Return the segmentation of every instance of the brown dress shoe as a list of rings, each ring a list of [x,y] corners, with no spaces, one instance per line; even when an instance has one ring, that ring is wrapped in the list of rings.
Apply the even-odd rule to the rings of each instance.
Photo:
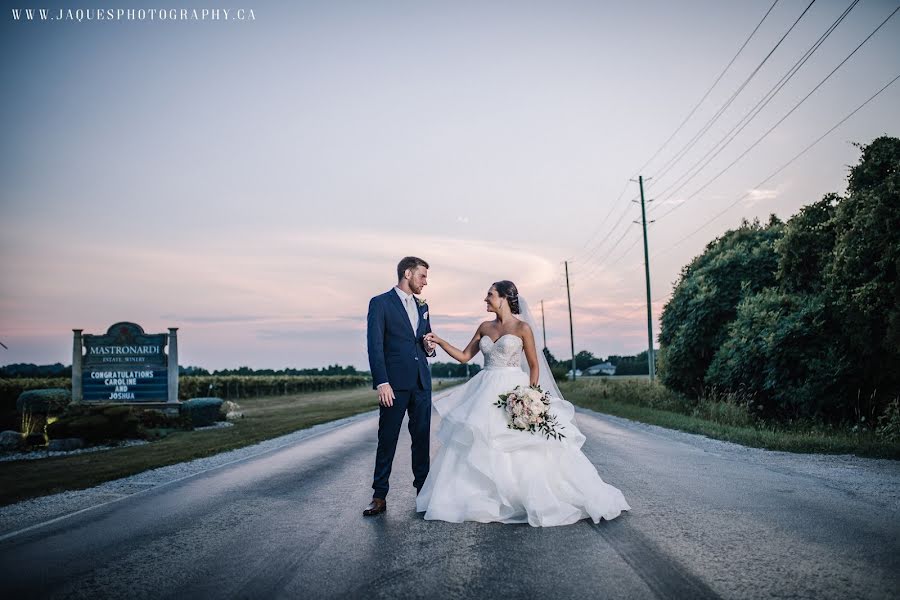
[[[379,498],[373,498],[370,504],[366,508],[363,512],[363,516],[371,516],[376,515],[382,513],[386,511],[386,500]]]

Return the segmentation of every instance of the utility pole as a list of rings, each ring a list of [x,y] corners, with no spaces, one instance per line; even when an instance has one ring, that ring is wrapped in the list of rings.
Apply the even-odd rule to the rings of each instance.
[[[570,338],[572,357],[572,380],[576,380],[576,357],[574,347],[574,338],[573,327],[572,308],[568,269],[568,261],[565,261],[566,286],[567,290],[570,330]]]
[[[547,348],[546,335],[545,317],[544,312],[544,303],[542,299],[541,302],[542,323],[543,339],[543,348],[545,349]]]
[[[647,234],[647,226],[644,189],[643,184],[643,177],[640,175],[638,180],[640,189],[643,238],[645,265],[645,272],[647,304],[648,349],[648,356],[649,378],[652,383],[655,377],[655,366],[654,347],[652,327],[652,310],[648,247]]]

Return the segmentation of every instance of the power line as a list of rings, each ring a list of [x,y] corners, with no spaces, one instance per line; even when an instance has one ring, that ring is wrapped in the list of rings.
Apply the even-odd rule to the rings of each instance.
[[[775,0],[768,10],[732,58],[700,99],[694,106],[671,135],[638,170],[639,173],[644,170],[660,153],[682,129],[691,118],[706,99],[745,48],[774,8],[778,4],[779,0]]]
[[[609,256],[628,234],[636,230],[626,227],[623,232],[622,236],[619,237],[615,243],[603,257],[603,258],[596,262],[583,277],[582,282],[589,281],[596,272],[604,265],[606,260]]]
[[[663,144],[645,163],[638,171],[642,171],[649,163],[657,157],[660,153],[682,129],[695,113],[743,51],[768,17],[780,0],[775,0],[735,54],[704,94],[676,129]],[[588,238],[579,253],[579,258],[586,260],[591,260],[602,246],[612,235],[624,217],[624,213],[619,218],[601,242],[585,256],[580,255],[604,228],[627,189],[629,184],[627,181],[625,186],[610,207],[609,211],[600,224]],[[776,45],[756,70],[758,70],[779,45]],[[784,39],[793,27],[792,26],[778,44]],[[806,11],[816,1],[812,0]]]
[[[787,84],[820,47],[831,34],[850,13],[860,0],[854,0],[818,39],[794,64],[768,92],[715,144],[706,153],[671,184],[658,195],[667,195],[661,200],[666,200],[678,192],[692,180],[733,141],[762,111]],[[684,180],[681,184],[675,187],[683,178]]]
[[[765,184],[784,170],[816,145],[892,85],[900,78],[900,73],[861,104],[838,122],[827,131],[767,177],[754,186],[721,211],[705,222],[699,227],[680,239],[676,242],[658,251],[651,256],[654,257],[663,252],[679,245],[703,229],[728,211],[749,195],[754,190]]]
[[[656,175],[657,180],[667,174],[671,169],[699,140],[725,112],[761,69],[809,10],[817,0],[812,0],[809,4],[763,59],[716,113],[710,118],[691,140],[664,165]]]
[[[615,223],[607,234],[582,260],[586,262],[590,261],[597,253],[607,240],[611,237],[627,214],[631,204],[631,200],[624,205],[624,209]]]
[[[609,220],[609,218],[612,214],[616,206],[624,195],[628,188],[630,182],[628,180],[622,190],[614,202],[610,205],[610,210],[601,222],[600,226],[590,235],[580,251],[578,252],[583,252],[603,228]]]
[[[630,246],[626,247],[626,249],[609,262],[616,264],[620,262],[641,240],[641,237],[637,237]],[[648,227],[652,227],[654,221],[650,221],[652,222],[648,222]],[[635,264],[635,266],[639,266],[643,265],[643,261],[639,261],[641,262]]]
[[[870,39],[900,10],[899,5],[848,55],[823,79],[792,108],[742,153],[703,185],[686,198],[684,202],[677,204],[671,209],[657,217],[657,221],[664,218],[679,208],[689,200],[696,196],[715,181],[751,151],[794,112],[825,83]]]

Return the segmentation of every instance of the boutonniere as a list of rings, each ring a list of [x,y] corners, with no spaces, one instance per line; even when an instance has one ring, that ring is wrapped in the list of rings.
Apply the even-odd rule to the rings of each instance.
[[[427,303],[427,301],[423,298],[416,297],[416,301],[419,307],[425,306]]]

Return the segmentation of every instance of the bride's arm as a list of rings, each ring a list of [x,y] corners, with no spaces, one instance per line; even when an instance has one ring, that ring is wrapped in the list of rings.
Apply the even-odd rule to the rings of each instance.
[[[479,351],[479,343],[482,336],[481,327],[479,326],[470,342],[465,349],[461,350],[455,347],[445,340],[433,333],[428,334],[427,338],[429,338],[438,345],[449,355],[454,359],[463,364],[471,360]]]
[[[528,324],[523,322],[522,332],[523,346],[527,363],[529,367],[530,377],[529,383],[533,386],[538,385],[539,381],[539,367],[534,337],[531,328]]]

